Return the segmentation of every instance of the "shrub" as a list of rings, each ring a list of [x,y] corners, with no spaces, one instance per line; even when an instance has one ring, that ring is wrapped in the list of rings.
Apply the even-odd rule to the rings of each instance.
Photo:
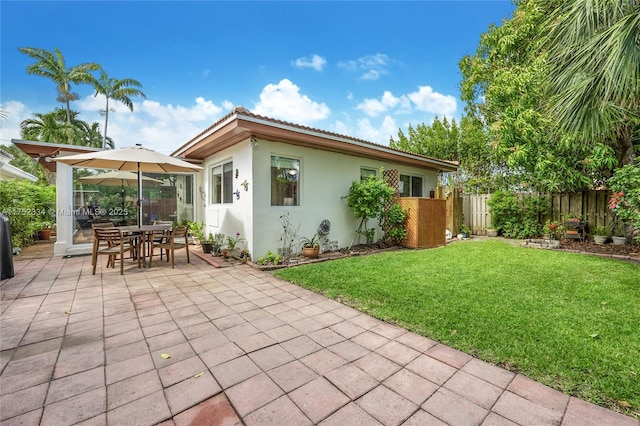
[[[609,202],[609,208],[613,210],[618,218],[633,228],[632,233],[635,240],[640,242],[640,165],[635,165],[627,165],[615,171],[615,175],[607,181],[608,186],[614,193]]]
[[[395,192],[384,180],[381,171],[375,175],[370,176],[366,179],[352,182],[348,195],[346,196],[348,206],[360,222],[356,234],[366,236],[367,240],[372,239],[375,230],[367,230],[367,222],[369,219],[380,218],[384,211],[385,205],[392,200]]]
[[[385,230],[384,240],[394,244],[398,244],[406,239],[407,235],[405,224],[407,217],[407,210],[402,208],[398,203],[393,203],[392,206],[381,214],[379,222],[381,228]]]
[[[32,183],[27,181],[11,180],[2,180],[0,184],[0,211],[8,218],[12,237],[12,243],[14,247],[24,247],[33,243],[38,237],[38,232],[48,225],[49,227],[56,222],[55,211],[55,205],[56,199],[55,186]]]
[[[542,196],[527,196],[520,200],[515,194],[504,191],[496,191],[490,198],[488,202],[492,217],[492,224],[503,236],[511,238],[530,238],[541,234],[542,228],[539,219],[540,216],[546,214],[548,210],[548,202],[546,197]]]

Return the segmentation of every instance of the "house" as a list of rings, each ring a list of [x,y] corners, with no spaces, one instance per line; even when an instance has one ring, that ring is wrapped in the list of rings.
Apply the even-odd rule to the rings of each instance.
[[[283,220],[287,219],[299,236],[312,237],[323,220],[329,220],[331,227],[326,239],[333,242],[333,247],[347,247],[353,238],[358,223],[343,197],[347,194],[352,183],[383,168],[386,180],[397,187],[400,197],[430,197],[436,186],[439,171],[456,171],[456,163],[423,156],[354,138],[254,114],[243,107],[236,107],[227,115],[174,151],[171,155],[200,164],[204,168],[196,182],[196,194],[192,195],[197,220],[206,223],[206,233],[222,233],[234,237],[238,234],[246,240],[246,247],[254,258],[286,248],[288,243],[283,242]],[[382,236],[382,232],[377,230],[376,240]]]
[[[4,180],[23,179],[28,180],[32,182],[35,182],[39,179],[35,176],[25,171],[8,163],[14,158],[13,155],[1,149],[0,150],[0,180]]]

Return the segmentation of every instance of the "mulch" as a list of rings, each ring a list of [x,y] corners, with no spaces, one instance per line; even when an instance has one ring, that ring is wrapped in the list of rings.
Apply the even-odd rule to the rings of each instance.
[[[562,240],[560,244],[560,249],[574,251],[585,252],[595,254],[621,256],[637,257],[640,261],[640,246],[634,244],[616,245],[609,243],[601,245],[589,241],[585,242],[581,242],[576,240]]]

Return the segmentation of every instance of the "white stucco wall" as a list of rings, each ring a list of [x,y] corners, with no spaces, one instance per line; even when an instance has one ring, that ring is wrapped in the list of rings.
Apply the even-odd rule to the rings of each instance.
[[[205,221],[205,234],[220,232],[232,237],[239,231],[254,260],[266,254],[268,250],[276,253],[282,246],[280,217],[288,211],[290,223],[300,236],[310,237],[315,234],[321,221],[327,218],[331,223],[330,240],[337,240],[339,247],[347,247],[353,238],[358,223],[342,197],[346,195],[352,182],[360,180],[360,168],[378,169],[382,167],[386,170],[397,169],[399,173],[423,177],[423,194],[427,195],[435,188],[437,181],[437,171],[389,163],[282,143],[259,140],[257,146],[251,147],[248,140],[239,143],[205,160],[202,165],[204,169],[197,178],[195,200],[198,221]],[[271,188],[270,177],[271,159],[273,155],[300,160],[300,206],[271,206]],[[240,191],[240,198],[233,197],[233,204],[211,204],[211,168],[233,161],[233,192]],[[241,185],[246,179],[248,183],[248,191]],[[376,240],[383,234],[378,230]],[[373,220],[369,225],[378,228]],[[239,174],[235,178],[236,168]]]
[[[255,238],[253,234],[253,222],[252,217],[253,201],[251,195],[254,190],[254,184],[251,164],[252,160],[252,149],[247,142],[242,142],[207,159],[202,164],[203,170],[200,174],[197,193],[198,200],[204,205],[204,210],[203,220],[205,224],[205,234],[223,233],[228,236],[235,236],[237,232],[244,239],[248,249],[253,253],[252,244]],[[240,195],[239,200],[234,193],[232,203],[226,204],[211,204],[211,197],[211,168],[228,162],[233,161],[233,192],[239,191]],[[241,184],[246,180],[249,184],[247,192]],[[202,196],[199,190],[202,186],[206,200],[202,201]],[[238,177],[236,178],[236,170],[238,170]]]

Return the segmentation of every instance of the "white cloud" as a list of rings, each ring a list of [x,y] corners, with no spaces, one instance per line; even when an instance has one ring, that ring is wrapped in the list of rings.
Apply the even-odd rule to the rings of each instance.
[[[306,124],[327,118],[330,113],[329,107],[324,103],[320,103],[313,101],[306,95],[302,95],[298,86],[294,84],[288,79],[283,79],[277,84],[270,84],[264,87],[260,95],[260,101],[254,105],[253,113],[281,119],[298,124]]]
[[[312,68],[318,71],[322,71],[327,62],[326,59],[316,54],[312,54],[314,55],[299,58],[292,62],[293,66],[301,69],[308,68]]]
[[[416,92],[410,92],[407,96],[413,103],[416,110],[432,113],[441,116],[445,116],[452,117],[456,111],[457,105],[456,98],[450,95],[446,95],[436,92],[429,86],[419,86],[419,90]]]
[[[386,54],[377,53],[373,55],[366,55],[355,60],[339,61],[338,66],[349,71],[363,71],[359,78],[363,80],[377,80],[383,75],[389,74],[387,68],[391,60]]]
[[[363,111],[368,115],[374,117],[386,112],[391,109],[398,107],[398,106],[403,109],[410,109],[410,103],[408,98],[404,95],[396,97],[389,91],[384,91],[384,92],[380,100],[366,98],[356,106],[356,108]]]
[[[342,121],[336,121],[331,127],[331,131],[340,134],[353,137],[382,145],[388,145],[390,136],[396,136],[398,129],[398,125],[393,117],[387,115],[377,124],[372,123],[370,119],[365,117],[358,120],[353,128]]]
[[[7,102],[0,104],[0,108],[6,113],[6,120],[3,120],[0,124],[0,144],[5,145],[11,144],[11,139],[21,139],[20,132],[20,123],[27,118],[31,118],[33,113],[28,106],[18,101],[7,101]]]
[[[398,129],[398,126],[393,118],[387,115],[383,120],[378,127],[374,127],[368,118],[364,118],[357,121],[357,125],[355,137],[363,139],[372,142],[384,145],[388,145],[390,136],[395,135]]]

